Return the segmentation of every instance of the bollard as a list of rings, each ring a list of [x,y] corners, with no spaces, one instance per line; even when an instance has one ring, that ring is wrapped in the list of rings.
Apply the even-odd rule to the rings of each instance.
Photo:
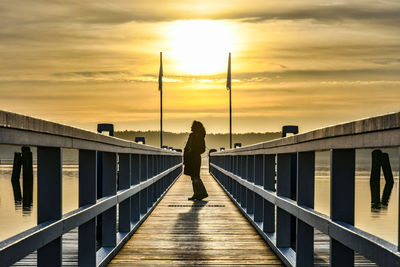
[[[109,123],[102,123],[97,125],[97,129],[98,133],[102,133],[103,131],[107,131],[109,132],[109,136],[114,136],[114,125]]]
[[[282,127],[282,137],[286,137],[287,135],[287,133],[298,134],[299,130],[298,131],[298,126],[294,125],[286,125]]]
[[[145,137],[135,137],[135,142],[138,143],[145,144]]]

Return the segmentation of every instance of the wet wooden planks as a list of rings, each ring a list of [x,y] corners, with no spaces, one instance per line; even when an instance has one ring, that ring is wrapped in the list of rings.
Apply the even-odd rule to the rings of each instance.
[[[206,265],[210,266],[237,265],[284,266],[278,258],[242,215],[219,186],[209,174],[205,168],[201,175],[209,194],[208,198],[200,202],[193,202],[186,199],[192,195],[191,182],[189,176],[181,176],[149,217],[108,266],[144,266],[163,265],[167,266],[176,265],[186,266],[191,265]]]

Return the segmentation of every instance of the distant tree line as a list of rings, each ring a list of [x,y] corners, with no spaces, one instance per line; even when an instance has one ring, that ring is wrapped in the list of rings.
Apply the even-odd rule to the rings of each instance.
[[[241,142],[243,146],[263,142],[270,140],[276,139],[281,137],[281,132],[266,132],[264,133],[253,133],[233,134],[233,143]],[[133,141],[137,137],[145,137],[146,144],[158,147],[160,144],[160,140],[159,131],[116,131],[114,136],[123,139]],[[187,140],[189,133],[181,133],[163,132],[163,141],[164,145],[173,146],[171,147],[183,149]],[[206,144],[207,150],[213,148],[218,149],[221,147],[229,148],[229,134],[211,134],[206,134]]]

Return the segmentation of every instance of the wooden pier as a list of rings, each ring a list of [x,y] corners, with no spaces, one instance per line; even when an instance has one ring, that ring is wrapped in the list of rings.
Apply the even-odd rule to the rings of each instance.
[[[0,242],[0,266],[90,266],[193,265],[336,266],[400,266],[399,246],[355,227],[354,223],[355,149],[400,147],[400,113],[396,113],[330,127],[250,146],[211,153],[209,169],[202,169],[202,177],[210,196],[202,202],[187,201],[192,193],[190,177],[182,175],[182,153],[138,144],[20,115],[0,111],[0,144],[38,147],[38,225]],[[61,214],[61,148],[77,149],[79,153],[79,208],[66,214]],[[315,151],[330,150],[330,164],[331,216],[314,211]],[[96,241],[96,230],[102,230],[102,243]],[[102,185],[100,197],[96,193],[96,182]],[[100,215],[103,223],[97,223]]]
[[[207,169],[202,169],[202,178],[210,196],[205,201],[197,202],[188,201],[187,197],[191,196],[191,183],[189,177],[182,175],[175,183],[147,219],[111,262],[108,266],[173,266],[202,265],[213,266],[230,265],[284,266],[280,260],[239,211],[217,183],[209,174]],[[63,235],[63,266],[78,266],[78,230],[77,228]],[[329,237],[316,229],[314,236],[314,267],[329,267]],[[37,253],[33,252],[12,266],[37,266]],[[355,266],[364,267],[373,267],[378,266],[357,253],[355,259]]]
[[[190,177],[183,175],[179,178],[153,212],[128,242],[124,246],[111,262],[109,266],[178,266],[205,265],[209,266],[238,265],[283,266],[280,260],[242,215],[217,183],[209,174],[207,169],[202,169],[202,178],[210,196],[203,201],[188,201],[187,198],[191,196],[193,192]]]

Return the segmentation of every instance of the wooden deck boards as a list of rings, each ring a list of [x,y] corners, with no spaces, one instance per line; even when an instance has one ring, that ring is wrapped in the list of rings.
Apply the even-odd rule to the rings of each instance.
[[[205,168],[202,172],[202,179],[210,196],[202,202],[193,202],[186,199],[192,195],[191,182],[189,176],[181,176],[150,216],[111,262],[108,266],[142,266],[163,265],[167,266],[178,265],[184,266],[191,265],[207,265],[211,266],[236,265],[284,266],[283,264],[234,205],[219,186],[209,174]]]

